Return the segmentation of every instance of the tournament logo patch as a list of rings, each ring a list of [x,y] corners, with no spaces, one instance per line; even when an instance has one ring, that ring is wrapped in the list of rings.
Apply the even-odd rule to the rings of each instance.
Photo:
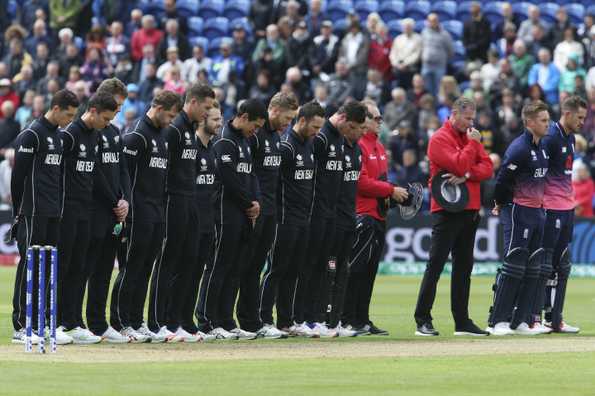
[[[55,146],[54,146],[52,137],[47,137],[48,147],[49,150],[54,150],[55,148]]]
[[[207,170],[207,162],[205,158],[201,158],[200,162],[201,164],[201,168],[199,169],[203,172]]]
[[[79,148],[80,149],[79,156],[79,157],[84,158],[86,158],[87,154],[86,152],[86,148],[84,144],[80,144]]]
[[[189,146],[192,145],[191,137],[189,132],[185,132],[184,137],[185,135],[185,144]]]
[[[265,140],[265,153],[269,153],[271,152],[270,145],[268,140]]]
[[[103,147],[104,148],[109,148],[109,147],[108,138],[107,140],[106,136],[102,135]]]
[[[151,140],[152,144],[152,152],[154,153],[158,153],[157,143],[156,143],[155,139],[153,139]]]
[[[303,158],[301,154],[297,154],[296,157],[296,166],[300,167],[304,166]]]

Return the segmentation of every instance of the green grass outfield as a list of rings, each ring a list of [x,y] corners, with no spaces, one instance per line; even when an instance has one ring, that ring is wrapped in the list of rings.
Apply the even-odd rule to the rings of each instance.
[[[579,336],[550,335],[537,338],[519,337],[479,339],[452,337],[453,326],[449,306],[449,278],[442,279],[434,312],[434,324],[443,335],[429,340],[413,336],[412,314],[420,279],[416,277],[383,276],[378,279],[373,301],[373,321],[390,331],[390,337],[363,337],[352,339],[312,340],[299,339],[220,342],[206,344],[136,345],[113,346],[103,344],[85,347],[60,346],[57,355],[25,355],[23,347],[10,345],[12,329],[10,318],[14,268],[0,268],[0,395],[205,395],[335,395],[360,394],[439,395],[595,395],[595,279],[574,279],[570,282],[566,317],[583,328]],[[478,324],[484,325],[490,298],[491,277],[476,277],[472,285],[471,314]]]

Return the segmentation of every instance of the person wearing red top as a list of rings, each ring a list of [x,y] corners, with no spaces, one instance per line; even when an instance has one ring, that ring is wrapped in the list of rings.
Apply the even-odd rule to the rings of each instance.
[[[451,308],[455,323],[455,335],[486,335],[487,333],[475,325],[469,317],[468,308],[471,272],[474,264],[473,253],[475,236],[480,217],[478,213],[480,206],[480,182],[491,177],[493,166],[481,143],[481,134],[472,126],[476,115],[476,104],[470,99],[461,97],[455,101],[449,118],[440,129],[436,131],[429,141],[428,152],[430,163],[430,192],[432,178],[441,171],[446,169],[450,184],[465,184],[469,193],[469,200],[465,210],[455,213],[443,210],[432,196],[431,202],[432,222],[433,224],[429,259],[420,288],[414,317],[417,325],[416,335],[427,336],[436,336],[440,334],[433,328],[431,312],[436,293],[437,284],[450,253],[452,253]]]
[[[594,216],[593,205],[593,198],[595,194],[595,185],[589,173],[588,167],[581,160],[576,168],[576,180],[572,180],[572,187],[574,191],[576,204],[575,211],[576,216],[579,216],[585,218],[591,218]]]
[[[163,32],[157,29],[155,19],[152,15],[146,15],[142,17],[142,28],[137,30],[132,34],[131,43],[131,50],[132,60],[136,62],[140,61],[143,56],[143,47],[148,44],[151,44],[156,49],[163,37]]]
[[[387,182],[387,157],[383,146],[378,139],[378,134],[382,120],[378,107],[373,101],[363,101],[368,111],[366,119],[366,132],[358,142],[361,152],[361,170],[357,186],[356,201],[357,224],[356,229],[356,242],[352,250],[350,271],[347,289],[341,321],[343,326],[350,330],[356,330],[358,334],[365,334],[388,335],[386,331],[375,326],[369,317],[369,308],[375,279],[381,254],[384,246],[386,226],[385,222],[387,207],[385,200],[391,198],[398,202],[403,202],[408,196],[406,188],[397,187]]]
[[[10,80],[6,78],[0,80],[0,109],[3,103],[10,100],[13,104],[16,110],[19,106],[20,102],[20,98],[16,92],[12,90],[12,84]],[[1,109],[0,112],[0,119],[3,119],[5,117]]]

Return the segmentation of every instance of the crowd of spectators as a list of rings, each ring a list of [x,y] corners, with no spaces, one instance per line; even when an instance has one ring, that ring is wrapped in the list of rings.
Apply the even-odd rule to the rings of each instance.
[[[151,0],[129,1],[101,0],[42,0],[0,1],[0,27],[4,33],[0,63],[0,146],[5,159],[0,165],[0,200],[5,203],[10,199],[3,186],[13,155],[9,146],[21,128],[44,111],[53,94],[63,86],[74,91],[83,104],[103,79],[115,75],[127,84],[129,95],[114,122],[125,131],[142,114],[156,91],[163,89],[183,93],[187,84],[200,80],[213,86],[226,118],[232,117],[240,100],[253,96],[267,102],[276,91],[293,91],[302,103],[316,98],[330,115],[346,100],[370,98],[379,103],[384,119],[382,138],[391,156],[390,180],[396,183],[427,182],[428,166],[425,154],[429,137],[448,117],[452,103],[460,95],[470,96],[477,104],[476,128],[481,132],[486,149],[497,166],[511,140],[523,130],[519,109],[526,103],[540,98],[549,104],[554,120],[559,116],[559,101],[572,93],[588,98],[590,106],[582,136],[577,136],[574,176],[579,215],[593,216],[593,180],[595,164],[595,8],[587,8],[580,20],[562,5],[546,19],[536,4],[517,9],[510,3],[497,2],[496,17],[487,18],[481,10],[487,4],[466,2],[467,9],[447,19],[446,10],[437,10],[402,18],[387,11],[377,13],[357,5],[360,1],[374,4],[376,0],[335,0],[332,14],[322,0],[225,0],[238,3],[236,19],[201,13],[199,1]],[[484,206],[490,208],[489,181],[484,187]],[[346,5],[343,16],[336,13],[339,2]]]

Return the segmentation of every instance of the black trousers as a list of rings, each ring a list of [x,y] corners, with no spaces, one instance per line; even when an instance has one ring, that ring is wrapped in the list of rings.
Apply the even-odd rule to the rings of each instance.
[[[260,297],[259,316],[262,324],[273,324],[273,308],[276,304],[277,320],[277,328],[281,329],[290,327],[296,319],[295,315],[296,301],[296,292],[299,286],[298,275],[305,264],[306,252],[306,245],[308,241],[309,225],[300,226],[285,224],[277,224],[269,261],[260,289]]]
[[[200,304],[197,304],[199,289],[204,270],[208,263],[212,263],[214,254],[215,238],[214,225],[213,232],[200,232],[198,238],[197,256],[195,265],[191,267],[191,272],[187,274],[187,279],[184,280],[189,284],[184,288],[186,295],[178,302],[182,305],[181,324],[183,329],[193,334],[199,330],[197,326],[194,322],[193,316],[200,317],[204,317],[200,311]]]
[[[239,263],[248,250],[250,227],[247,220],[237,223],[216,223],[216,236],[214,257],[211,262],[207,263],[200,292],[198,312],[197,316],[199,331],[208,332],[215,328],[220,327],[230,330],[237,326],[233,317],[233,310],[239,287]]]
[[[471,276],[474,262],[473,253],[476,232],[480,217],[477,211],[470,210],[457,213],[451,213],[444,211],[432,213],[432,220],[433,224],[429,259],[420,288],[414,316],[417,324],[419,325],[432,320],[431,311],[435,299],[437,284],[449,254],[452,253],[451,305],[451,309],[456,326],[463,326],[469,319],[468,306],[470,290]]]
[[[358,328],[371,323],[369,315],[372,294],[378,268],[385,241],[386,222],[368,216],[362,215],[357,217],[355,240],[352,245],[347,287],[341,320],[343,325],[351,325]]]
[[[25,329],[26,311],[26,283],[27,261],[27,248],[33,245],[47,246],[45,245],[57,246],[59,239],[59,217],[27,216],[23,216],[19,221],[17,235],[17,243],[20,257],[16,273],[12,303],[13,307],[12,318],[13,326],[15,330]],[[37,329],[37,306],[38,276],[33,276],[33,306],[32,323],[33,329]],[[47,263],[46,257],[46,282],[49,286],[49,275],[50,267]],[[34,274],[37,274],[38,262],[36,257],[34,267]],[[47,305],[46,312],[49,319],[49,298],[46,298]],[[49,288],[46,284],[46,289],[49,294]]]
[[[162,248],[165,227],[164,223],[145,223],[138,221],[127,225],[128,233],[126,259],[120,262],[119,272],[113,287],[110,310],[110,325],[119,331],[124,328],[130,326],[137,330],[143,323],[143,309],[147,292],[149,280],[156,259]]]
[[[329,281],[326,283],[328,290],[323,296],[328,296],[328,305],[330,309],[328,313],[328,323],[331,328],[335,328],[339,323],[342,316],[350,269],[350,263],[352,252],[352,247],[355,237],[355,229],[348,229],[337,227],[335,233],[335,242],[331,252],[329,263],[334,260],[334,269],[329,267]]]
[[[87,276],[87,254],[90,238],[90,219],[86,218],[82,219],[77,217],[73,211],[66,208],[60,224],[60,240],[58,249],[59,263],[58,286],[58,298],[60,302],[58,313],[58,325],[62,325],[67,331],[77,327],[85,327],[82,318],[82,305]]]
[[[106,213],[100,212],[96,212],[92,219],[93,222],[91,236],[87,257],[88,274],[87,287],[87,294],[86,317],[88,327],[94,334],[99,335],[103,334],[108,328],[108,323],[106,317],[106,308],[109,289],[117,249],[120,242],[120,237],[113,234],[114,224],[110,221],[103,221]]]
[[[240,289],[236,313],[241,328],[248,331],[254,332],[260,329],[263,325],[260,319],[259,312],[260,288],[260,280],[262,271],[264,267],[275,236],[276,219],[274,215],[271,216],[262,216],[257,219],[250,243],[250,249],[245,261],[242,262],[243,266],[240,271]]]
[[[166,204],[166,217],[164,245],[151,277],[148,316],[148,326],[151,331],[158,332],[161,327],[167,325],[171,331],[176,331],[181,321],[181,297],[186,295],[185,287],[190,286],[184,279],[195,265],[197,252],[198,218],[196,203],[193,197],[169,194]]]

